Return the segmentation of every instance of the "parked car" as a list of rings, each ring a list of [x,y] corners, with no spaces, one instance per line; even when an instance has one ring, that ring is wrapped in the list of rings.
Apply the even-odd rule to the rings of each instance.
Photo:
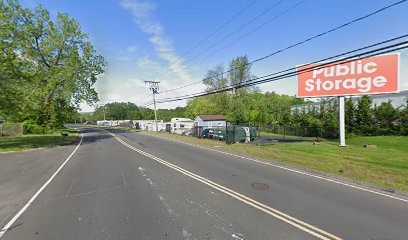
[[[225,137],[223,133],[220,131],[215,131],[212,136],[212,139],[224,140],[224,136]]]
[[[213,137],[216,131],[214,129],[210,129],[208,133],[208,139],[213,139]]]
[[[181,133],[184,135],[185,135],[189,136],[193,134],[193,130],[187,130]]]
[[[214,130],[212,129],[204,129],[201,135],[202,138],[212,138],[212,136],[214,132]]]

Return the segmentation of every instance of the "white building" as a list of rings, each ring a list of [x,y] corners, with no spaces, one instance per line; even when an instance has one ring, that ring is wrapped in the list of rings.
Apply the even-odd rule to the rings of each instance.
[[[134,128],[147,131],[156,131],[156,127],[155,120],[134,120],[133,122]],[[166,128],[164,124],[163,120],[157,120],[157,123],[159,131],[163,129],[165,130]]]
[[[381,103],[390,101],[394,108],[398,108],[406,105],[406,100],[408,97],[408,90],[405,91],[402,91],[398,93],[381,94],[375,95],[370,95],[370,99],[371,98],[373,103],[372,107],[381,105]],[[319,112],[320,110],[320,103],[321,102],[317,101],[316,102],[299,105],[295,105],[291,107],[291,113],[293,114],[296,110],[297,109],[301,113],[304,109],[306,112],[310,109],[315,108],[315,111]],[[334,97],[330,98],[325,98],[328,100],[326,104],[336,104],[337,97]],[[352,96],[353,101],[356,105],[356,103],[361,96]],[[346,97],[346,101],[347,100],[351,97]]]
[[[198,115],[194,121],[195,136],[201,136],[201,134],[204,129],[211,128],[219,128],[226,127],[226,118],[221,114],[216,114],[212,115]]]

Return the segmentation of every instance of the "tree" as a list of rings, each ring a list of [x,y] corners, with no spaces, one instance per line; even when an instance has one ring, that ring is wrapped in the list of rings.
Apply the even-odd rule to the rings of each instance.
[[[353,132],[353,131],[355,128],[355,111],[356,109],[354,105],[353,99],[351,97],[346,101],[345,106],[345,119],[346,131],[349,133]]]
[[[14,74],[8,74],[8,81],[2,81],[2,88],[13,89],[14,94],[18,96],[16,101],[21,113],[13,116],[14,120],[34,119],[39,124],[48,128],[61,127],[66,118],[66,112],[78,107],[80,102],[86,102],[91,105],[98,101],[97,93],[92,87],[97,80],[97,76],[103,73],[103,68],[106,64],[104,58],[96,53],[86,34],[82,32],[79,23],[65,14],[59,12],[53,21],[48,11],[39,5],[33,10],[22,7],[17,1],[9,0],[1,4],[1,19],[2,23],[8,18],[5,23],[8,29],[7,36],[11,36],[13,42],[6,46],[8,50],[3,53],[1,69],[12,69]],[[6,97],[12,99],[13,94],[10,94]],[[15,86],[20,83],[24,83],[19,87]],[[9,109],[13,106],[5,106]]]
[[[251,79],[251,70],[250,72],[251,65],[249,64],[249,60],[247,56],[245,55],[246,56],[241,56],[234,59],[230,62],[229,67],[229,75],[230,85],[237,85],[239,86],[245,82]],[[246,88],[239,88],[233,90],[235,91],[232,93],[239,96],[247,92]]]
[[[147,108],[142,108],[142,106],[139,110],[142,116],[141,119],[144,120],[150,120],[154,119],[154,110]]]
[[[208,92],[212,90],[222,88],[227,86],[228,82],[228,81],[224,76],[224,67],[220,64],[218,65],[217,65],[212,69],[208,71],[203,81],[203,82],[206,86],[206,91],[208,91]]]
[[[408,96],[406,99],[405,106],[401,109],[400,113],[401,129],[401,134],[404,135],[408,135]]]
[[[99,107],[95,110],[94,116],[96,116],[97,120],[104,120],[104,118],[107,120],[136,120],[141,119],[143,118],[142,114],[136,104],[128,102],[112,102]]]
[[[229,111],[227,115],[227,119],[231,122],[235,124],[240,124],[247,123],[247,119],[245,117],[245,108],[244,99],[237,96],[233,96],[235,97],[232,97],[231,102],[229,108],[230,108]]]
[[[366,95],[365,95],[358,100],[358,105],[356,111],[356,118],[355,116],[356,122],[356,126],[359,130],[363,132],[367,132],[374,122],[374,118],[372,108],[371,110],[372,102],[372,101],[370,97]]]
[[[212,100],[214,99],[209,96],[202,96],[204,97],[199,97],[191,100],[187,102],[187,105],[186,116],[193,119],[197,116],[201,114],[219,114],[219,108],[224,107],[226,106],[219,106]]]
[[[392,106],[391,101],[387,102],[385,102],[381,103],[381,105],[375,109],[375,116],[378,122],[379,127],[382,128],[390,130],[392,128],[393,124],[393,123],[398,117],[399,111]]]

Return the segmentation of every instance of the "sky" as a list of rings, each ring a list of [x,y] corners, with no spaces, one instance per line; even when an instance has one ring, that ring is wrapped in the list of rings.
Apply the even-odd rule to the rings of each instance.
[[[389,5],[399,0],[215,0],[198,1],[184,0],[76,0],[66,1],[44,0],[22,0],[23,5],[31,8],[38,4],[49,10],[54,17],[57,12],[65,12],[78,21],[99,54],[103,55],[108,63],[105,73],[99,76],[95,88],[99,95],[100,105],[115,101],[136,103],[140,106],[152,99],[149,88],[144,81],[160,81],[158,98],[174,97],[203,91],[205,87],[201,83],[174,91],[164,91],[202,80],[209,69],[218,64],[222,64],[226,70],[230,61],[239,56],[247,55],[250,61],[259,58]],[[252,65],[251,71],[254,76],[262,76],[328,57],[408,33],[407,24],[408,1],[369,18],[275,55]],[[290,78],[260,85],[261,92],[274,91],[281,94],[295,95],[297,91],[296,78]],[[158,104],[158,108],[173,108],[186,105],[186,100],[175,102]],[[96,107],[81,103],[82,111],[91,111]],[[408,83],[404,79],[402,86],[408,90]]]

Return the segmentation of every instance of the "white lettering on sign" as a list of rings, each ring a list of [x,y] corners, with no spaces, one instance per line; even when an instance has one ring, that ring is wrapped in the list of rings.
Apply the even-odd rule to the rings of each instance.
[[[309,92],[315,91],[315,90],[319,91],[322,89],[328,91],[334,90],[338,90],[342,88],[347,89],[353,89],[357,88],[357,92],[358,91],[362,93],[369,92],[372,88],[372,86],[379,87],[383,87],[387,83],[387,79],[383,76],[378,76],[374,78],[368,77],[363,77],[358,79],[354,78],[342,80],[343,79],[337,79],[333,82],[332,80],[321,81],[319,78],[315,80],[313,79],[308,79],[306,82],[306,86],[305,90]]]
[[[358,61],[349,63],[349,66],[344,64],[340,65],[341,64],[324,68],[320,68],[313,70],[313,78],[317,78],[319,76],[323,74],[324,77],[337,77],[349,75],[353,75],[367,73],[375,73],[377,70],[377,64],[373,62],[369,62],[364,64],[363,65],[361,60]]]
[[[352,61],[344,62],[331,63],[325,66],[320,63],[316,64],[303,65],[298,68],[298,97],[305,97],[332,96],[369,94],[398,92],[399,64],[399,54],[382,55]]]

